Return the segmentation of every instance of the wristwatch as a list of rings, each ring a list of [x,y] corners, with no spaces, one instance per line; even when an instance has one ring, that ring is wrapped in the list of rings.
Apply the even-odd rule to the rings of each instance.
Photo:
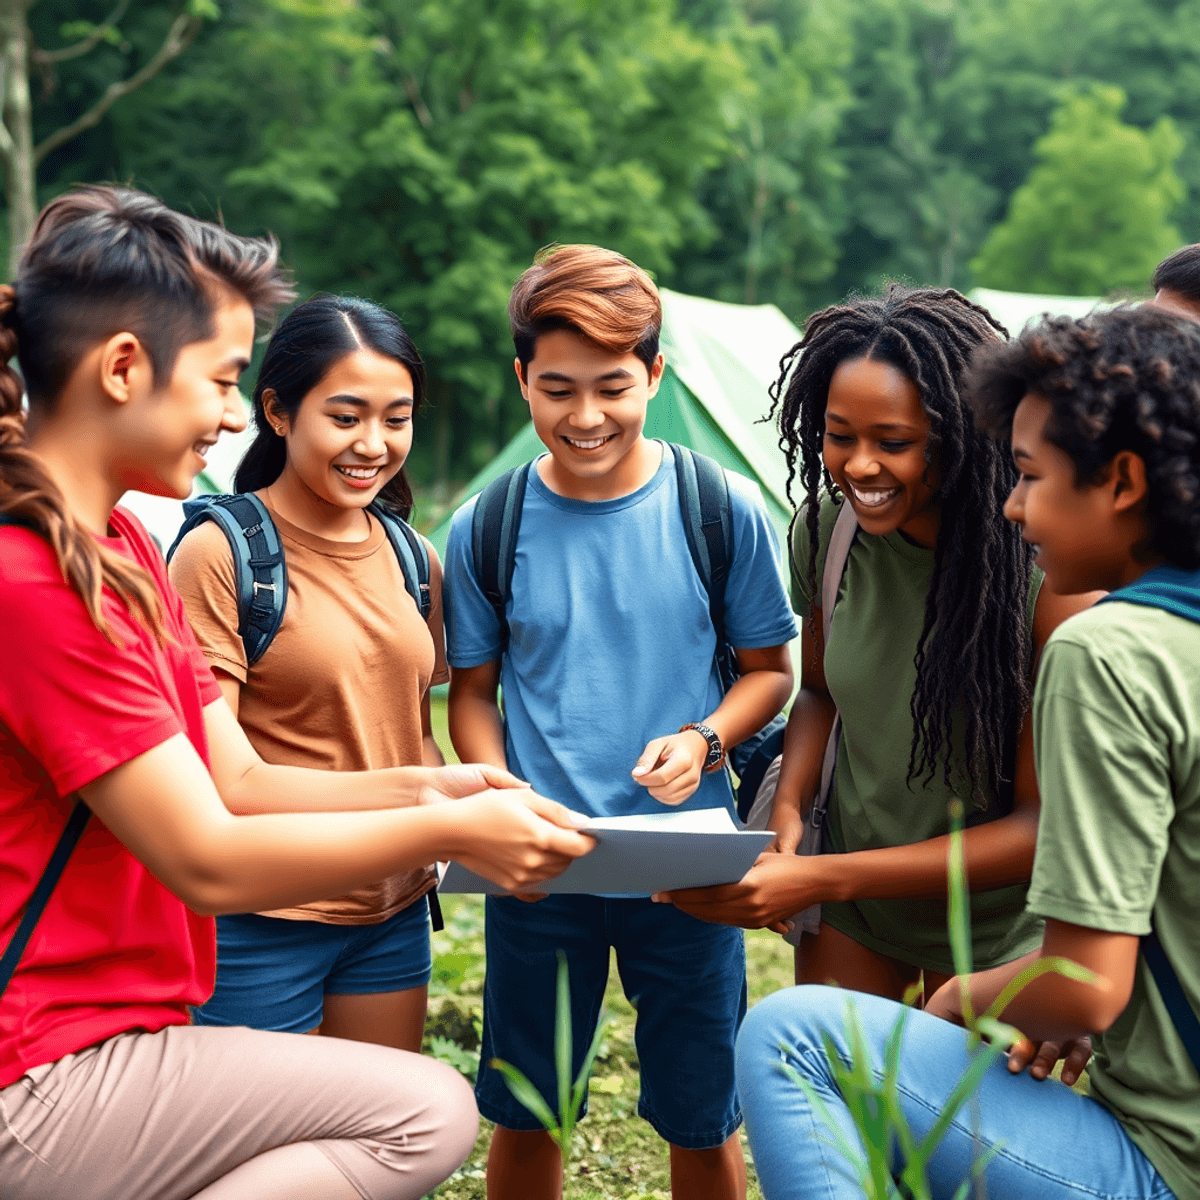
[[[719,735],[710,727],[701,723],[688,723],[681,727],[680,732],[688,730],[695,730],[704,738],[708,745],[708,753],[702,768],[706,772],[712,772],[717,770],[723,765],[725,758],[725,750]]]

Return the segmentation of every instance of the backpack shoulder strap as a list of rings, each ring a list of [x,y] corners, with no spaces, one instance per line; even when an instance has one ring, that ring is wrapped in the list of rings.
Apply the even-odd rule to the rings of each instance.
[[[186,519],[167,555],[168,562],[187,532],[207,520],[213,520],[224,533],[233,553],[238,601],[238,628],[249,665],[254,665],[262,656],[278,631],[286,609],[287,585],[286,561],[279,534],[264,504],[251,493],[199,497],[184,503]]]
[[[821,584],[823,637],[827,643],[830,635],[831,624],[838,593],[858,527],[858,523],[850,502],[844,499],[842,503],[831,534],[824,563]]]
[[[421,537],[405,521],[376,503],[372,503],[368,508],[382,525],[399,562],[404,579],[406,589],[416,604],[423,620],[427,621],[431,610],[430,579],[430,564],[427,550]]]
[[[506,609],[515,563],[517,541],[530,464],[525,463],[511,469],[489,483],[478,496],[472,518],[472,557],[476,581],[495,613],[501,628],[502,651],[507,649],[509,634]]]
[[[91,811],[83,801],[76,796],[76,803],[53,851],[48,863],[31,896],[14,934],[0,959],[0,997],[4,993],[23,953],[73,850],[78,842],[91,815]],[[20,522],[0,518],[0,524],[16,524]]]
[[[839,589],[858,529],[858,523],[849,500],[843,499],[826,552],[821,581],[823,643],[828,644]],[[811,823],[818,829],[823,823],[831,795],[840,738],[840,713],[836,713],[826,746],[822,764],[821,783],[811,808]]]
[[[1171,1020],[1196,1070],[1200,1074],[1200,1019],[1189,1001],[1177,974],[1167,956],[1152,924],[1151,933],[1140,938],[1140,947]]]
[[[717,462],[686,447],[668,442],[668,448],[673,455],[681,510],[687,543],[694,565],[708,596],[710,615],[717,637],[718,650],[724,645],[725,593],[734,553],[732,512],[727,479],[723,469]]]

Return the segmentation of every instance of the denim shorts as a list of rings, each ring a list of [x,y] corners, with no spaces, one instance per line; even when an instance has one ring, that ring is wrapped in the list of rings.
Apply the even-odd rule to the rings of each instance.
[[[246,1026],[262,1030],[305,1033],[321,1024],[324,995],[374,994],[408,990],[426,985],[431,975],[428,899],[423,896],[383,922],[369,925],[342,925],[241,913],[217,916],[217,974],[214,995],[202,1006],[191,1009],[194,1025]]]
[[[558,949],[565,950],[570,974],[573,1042],[572,1079],[578,1071],[598,1020],[609,973],[610,946],[614,949],[625,994],[637,1011],[635,1041],[642,1080],[638,1111],[667,1142],[689,1150],[721,1146],[741,1124],[741,1113],[734,1086],[734,1041],[747,1007],[743,931],[698,920],[668,904],[656,904],[646,898],[625,899],[575,895],[550,896],[533,904],[506,896],[487,898],[485,931],[487,955],[481,1064],[475,1096],[482,1116],[511,1130],[535,1130],[543,1127],[510,1093],[499,1072],[486,1066],[494,1056],[519,1067],[556,1109],[557,1087],[553,1053]]]

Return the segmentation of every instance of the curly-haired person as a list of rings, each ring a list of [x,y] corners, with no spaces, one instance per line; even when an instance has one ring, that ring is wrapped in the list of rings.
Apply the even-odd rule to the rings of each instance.
[[[996,966],[1032,950],[1041,936],[1038,920],[1025,912],[1025,893],[1033,861],[1038,802],[1027,713],[1034,660],[1055,626],[1095,598],[1053,595],[1001,507],[1016,477],[1008,454],[975,428],[962,392],[971,353],[1002,344],[1003,328],[957,291],[891,286],[879,297],[855,297],[811,316],[803,339],[784,361],[776,394],[782,445],[805,498],[791,537],[792,607],[805,617],[802,685],[791,711],[770,821],[781,854],[765,854],[739,885],[674,896],[694,914],[746,926],[792,923],[798,984],[829,982],[899,1000],[922,975],[928,994],[954,973],[946,920],[948,805],[958,799],[967,813],[965,852],[973,890],[971,912],[975,962]],[[808,806],[818,786],[836,706],[841,732],[824,829],[824,855],[795,856]],[[820,583],[835,523],[852,517],[857,525],[825,645]],[[821,904],[819,926],[813,914],[787,919],[811,905]]]
[[[944,1108],[969,1053],[960,1030],[965,989],[976,1013],[989,1007],[1017,974],[1041,958],[1060,955],[1087,969],[1091,977],[1038,976],[1001,1014],[1027,1036],[1006,1068],[998,1061],[983,1077],[975,1113],[959,1111],[929,1167],[934,1198],[954,1196],[977,1154],[994,1154],[985,1171],[988,1193],[1008,1199],[1200,1197],[1200,872],[1200,375],[1200,326],[1158,310],[1125,308],[1075,321],[1056,317],[981,356],[973,381],[979,423],[1010,444],[1020,476],[1004,507],[1054,589],[1067,595],[1106,589],[1106,600],[1057,629],[1042,657],[1032,705],[1037,773],[1042,799],[1029,909],[1047,922],[1041,947],[1020,960],[949,983],[906,1025],[897,1094],[916,1138],[921,1139]],[[841,1172],[838,1153],[816,1137],[809,1099],[779,1068],[791,1063],[852,1140],[846,1106],[821,1053],[822,1030],[849,1056],[842,1028],[846,999],[828,989],[804,987],[777,994],[752,1011],[738,1043],[738,1083],[764,1193],[769,1199],[862,1194]],[[1016,1072],[1039,1041],[1061,1042],[1085,1034],[1097,1035],[1088,1096]],[[854,996],[867,1050],[877,1063],[901,1008],[877,997]]]

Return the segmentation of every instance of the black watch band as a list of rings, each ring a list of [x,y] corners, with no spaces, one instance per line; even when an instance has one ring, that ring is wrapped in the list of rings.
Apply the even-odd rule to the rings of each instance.
[[[723,765],[725,757],[725,750],[719,735],[707,725],[700,723],[688,723],[681,727],[680,732],[687,730],[693,730],[699,733],[704,738],[708,745],[708,753],[702,768],[706,772],[711,772],[717,770]]]

